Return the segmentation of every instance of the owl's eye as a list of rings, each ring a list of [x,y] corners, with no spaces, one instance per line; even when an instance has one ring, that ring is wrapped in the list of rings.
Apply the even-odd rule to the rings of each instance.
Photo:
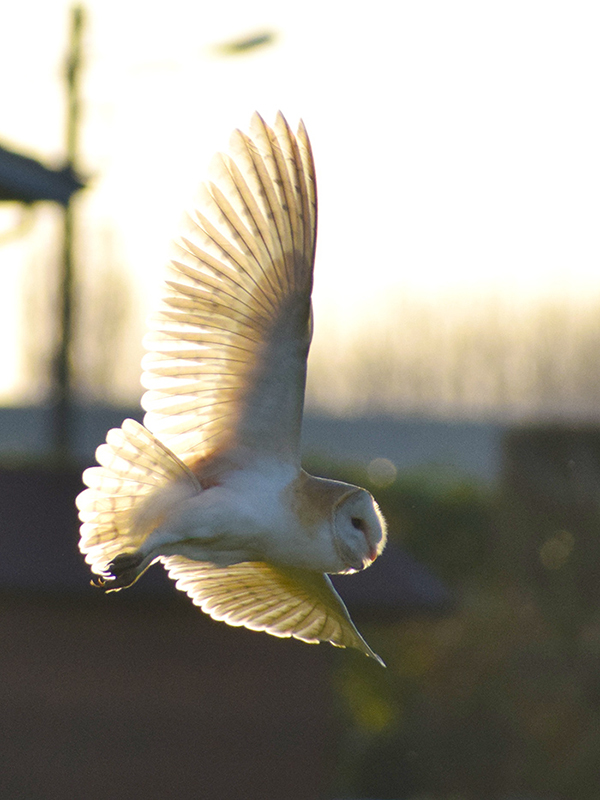
[[[362,518],[356,517],[351,517],[351,523],[355,529],[365,533],[365,522]]]

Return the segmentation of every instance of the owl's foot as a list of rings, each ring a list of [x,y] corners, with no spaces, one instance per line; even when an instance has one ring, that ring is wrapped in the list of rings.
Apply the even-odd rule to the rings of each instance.
[[[114,591],[131,586],[138,578],[142,573],[141,567],[143,560],[143,556],[138,552],[131,552],[117,555],[108,565],[108,569],[111,577],[98,577],[91,581],[92,585],[102,589],[107,592]]]

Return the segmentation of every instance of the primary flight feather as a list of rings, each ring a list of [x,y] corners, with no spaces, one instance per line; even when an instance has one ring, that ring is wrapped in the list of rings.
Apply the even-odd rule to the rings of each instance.
[[[111,431],[95,454],[99,465],[83,472],[87,489],[77,498],[81,525],[80,548],[102,588],[110,592],[132,585],[153,562],[160,560],[177,586],[214,619],[283,637],[355,647],[380,661],[359,633],[326,574],[360,570],[372,563],[385,547],[386,525],[372,496],[360,487],[308,475],[300,466],[300,435],[308,353],[312,331],[311,296],[317,220],[315,173],[310,144],[302,122],[295,135],[279,113],[272,129],[255,113],[248,133],[234,132],[228,155],[218,154],[211,165],[211,179],[202,185],[198,205],[187,218],[170,265],[160,308],[151,320],[142,367],[144,426],[130,419]]]

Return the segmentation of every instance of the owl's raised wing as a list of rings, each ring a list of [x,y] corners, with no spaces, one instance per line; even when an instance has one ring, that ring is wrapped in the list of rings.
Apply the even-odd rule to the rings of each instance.
[[[309,141],[302,122],[295,136],[280,113],[272,130],[258,114],[253,115],[249,136],[237,130],[232,137],[229,155],[218,155],[212,165],[214,179],[201,186],[200,208],[191,213],[179,241],[177,257],[171,262],[166,288],[158,314],[151,321],[151,331],[144,343],[149,351],[143,361],[145,425],[187,464],[235,444],[273,453],[297,462],[308,352],[311,335],[311,291],[316,232],[316,194],[314,168]]]
[[[252,630],[265,632],[282,638],[293,637],[308,643],[329,642],[338,647],[353,647],[372,657],[383,665],[383,661],[369,646],[355,627],[344,604],[325,574],[289,567],[279,567],[257,562],[245,562],[226,567],[216,567],[209,563],[193,561],[181,556],[171,556],[162,558],[165,567],[178,589],[187,593],[194,603],[213,618],[234,626],[243,626]]]

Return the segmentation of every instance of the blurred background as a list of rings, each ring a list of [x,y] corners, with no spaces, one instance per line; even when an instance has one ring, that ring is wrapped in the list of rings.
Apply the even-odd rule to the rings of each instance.
[[[450,800],[596,800],[600,795],[600,369],[600,107],[600,10],[593,2],[332,2],[172,2],[158,10],[133,0],[92,0],[78,7],[64,0],[33,0],[4,8],[0,30],[0,266],[4,280],[0,299],[0,595],[0,717],[0,795],[13,798],[128,797]],[[355,481],[372,489],[390,523],[391,547],[371,570],[336,584],[387,670],[356,654],[234,630],[206,619],[156,573],[125,594],[97,597],[77,550],[76,493],[107,428],[139,414],[141,341],[176,227],[215,151],[225,147],[232,128],[245,128],[255,108],[270,122],[278,109],[308,126],[317,165],[320,213],[314,298],[316,329],[310,358],[304,438],[305,466],[319,474]]]

